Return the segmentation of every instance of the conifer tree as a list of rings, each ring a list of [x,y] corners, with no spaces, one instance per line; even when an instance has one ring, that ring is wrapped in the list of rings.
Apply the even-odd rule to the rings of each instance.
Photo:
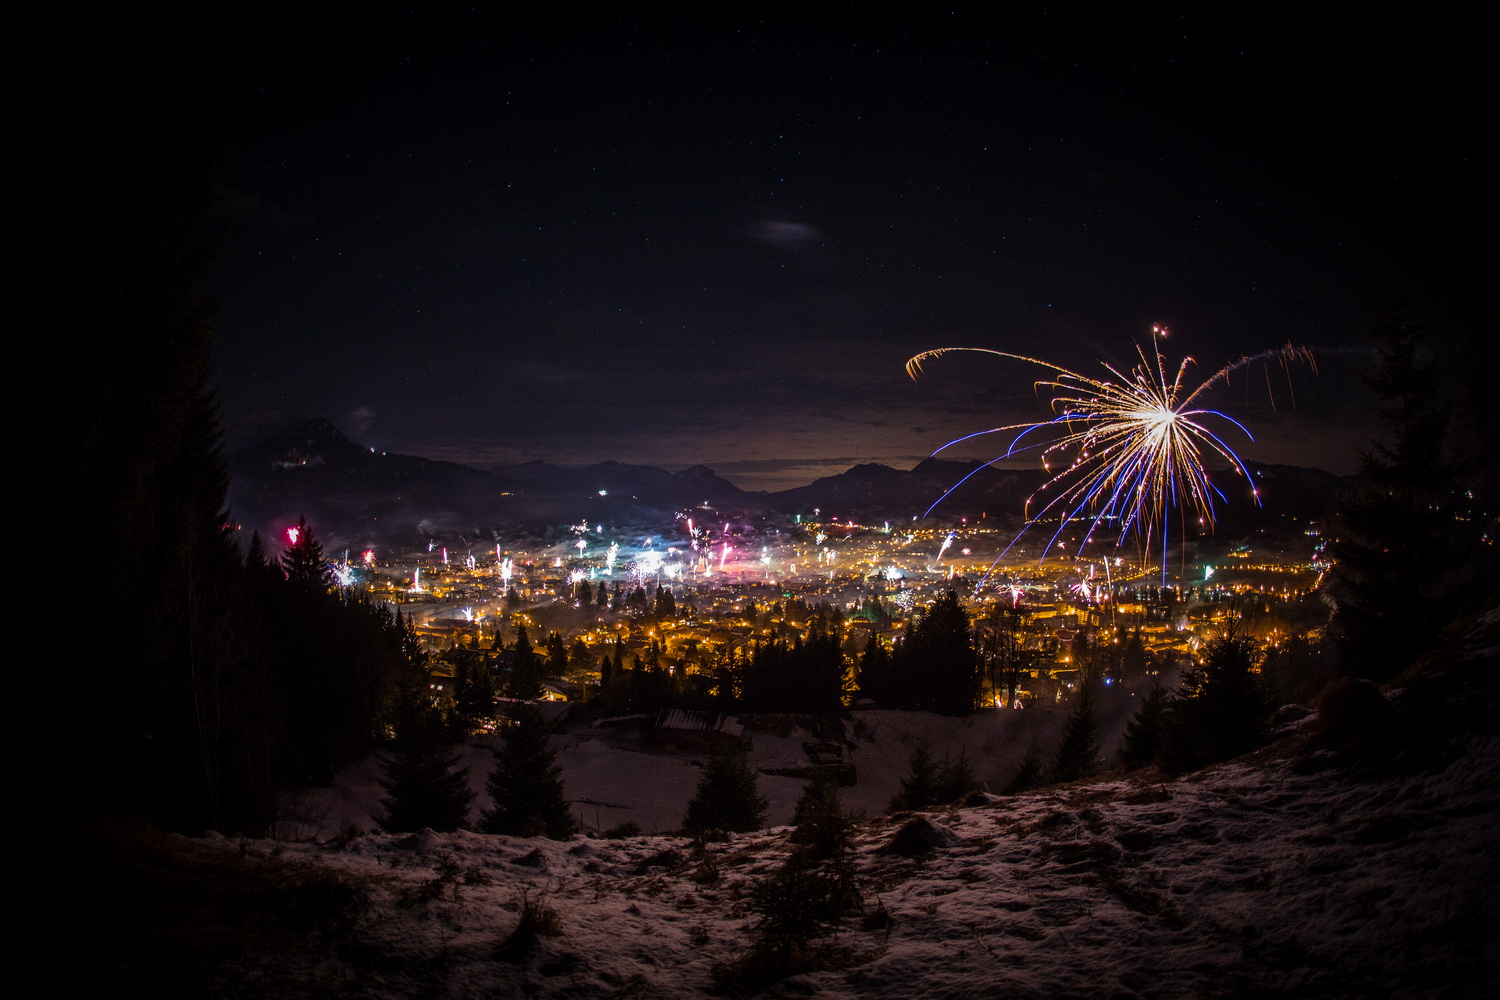
[[[309,527],[304,516],[300,516],[296,527],[288,531],[289,542],[281,558],[281,565],[289,583],[294,586],[324,593],[332,587],[332,577],[321,545]]]
[[[860,819],[845,810],[838,782],[829,770],[820,770],[805,786],[794,809],[793,820],[796,828],[791,836],[791,842],[800,846],[813,860],[826,860],[846,855],[852,849],[854,834]]]
[[[397,608],[395,613],[392,638],[396,647],[395,669],[389,694],[390,703],[386,711],[386,719],[394,728],[399,739],[415,738],[429,726],[430,713],[434,706],[430,688],[430,668],[429,655],[423,646],[412,619],[403,616],[401,609]]]
[[[1055,783],[1074,781],[1091,776],[1098,771],[1101,746],[1098,730],[1098,718],[1093,686],[1086,685],[1080,693],[1074,708],[1067,721],[1062,739],[1053,762],[1051,780]]]
[[[539,715],[530,705],[522,705],[517,712],[514,725],[504,730],[502,747],[497,753],[497,766],[486,782],[494,807],[483,815],[482,828],[486,833],[533,837],[545,836],[555,840],[566,839],[578,830],[564,791],[561,772]]]
[[[62,773],[89,774],[89,796],[59,790],[58,808],[44,811],[81,831],[111,810],[183,831],[263,832],[272,815],[276,740],[267,721],[277,712],[265,674],[256,609],[246,600],[224,492],[229,477],[221,456],[211,381],[212,304],[204,288],[213,251],[204,242],[230,159],[233,80],[243,67],[233,45],[183,60],[188,47],[164,43],[110,47],[124,62],[96,50],[88,60],[114,82],[79,109],[77,134],[108,147],[127,141],[136,148],[129,160],[72,192],[93,224],[82,266],[69,275],[68,318],[85,337],[89,350],[72,350],[77,337],[54,338],[66,376],[47,389],[49,441],[66,450],[66,459],[46,463],[39,506],[56,524],[107,524],[112,543],[89,566],[89,599],[80,610],[61,600],[43,632],[110,644],[110,654],[78,656],[69,673],[87,695],[69,717],[90,739],[58,741]],[[77,589],[76,568],[70,560],[42,560],[38,592],[61,594]]]
[[[917,743],[909,760],[910,774],[901,781],[899,790],[888,805],[888,811],[917,810],[954,801],[975,788],[978,782],[966,754],[961,752],[955,757],[946,755],[941,762],[934,760],[929,743],[924,739]]]
[[[566,647],[562,635],[557,632],[553,631],[548,633],[545,646],[547,651],[546,672],[549,677],[562,677],[566,674],[568,657]]]
[[[1156,761],[1162,749],[1171,695],[1162,684],[1156,682],[1147,694],[1140,708],[1127,725],[1120,750],[1120,761],[1126,767],[1132,769],[1142,768]]]
[[[1371,451],[1362,455],[1361,486],[1336,509],[1331,552],[1335,561],[1323,590],[1334,612],[1329,626],[1346,672],[1379,680],[1410,664],[1415,655],[1433,644],[1464,578],[1459,569],[1470,561],[1452,513],[1458,497],[1456,469],[1446,458],[1445,439],[1450,411],[1439,395],[1435,365],[1421,356],[1426,331],[1405,321],[1398,309],[1388,309],[1370,330],[1378,351],[1375,367],[1363,380],[1380,403],[1388,429],[1385,442],[1373,442]]]
[[[746,832],[758,829],[764,820],[769,804],[768,800],[759,794],[755,772],[749,762],[748,750],[742,748],[713,757],[705,767],[682,824],[685,830],[697,834],[720,832]]]
[[[388,795],[382,801],[388,816],[380,823],[387,832],[407,832],[427,828],[440,832],[449,832],[461,828],[466,822],[473,794],[469,786],[469,766],[459,767],[458,749],[445,739],[443,720],[436,710],[429,709],[426,717],[416,724],[415,729],[398,737],[385,768],[385,778],[380,782]]]
[[[1190,771],[1250,751],[1264,741],[1266,708],[1254,677],[1258,653],[1251,637],[1232,630],[1208,644],[1203,669],[1186,672],[1181,690],[1169,707],[1160,758],[1165,767],[1176,772]]]
[[[938,766],[932,756],[929,742],[924,738],[917,742],[909,759],[909,775],[901,780],[899,789],[888,805],[888,811],[892,812],[925,808],[937,802]]]
[[[253,530],[247,549],[245,560],[246,568],[254,571],[263,571],[268,564],[263,542],[258,530]]]
[[[946,756],[938,770],[935,792],[935,804],[954,802],[977,788],[979,782],[965,751],[960,750],[957,756]]]
[[[981,678],[967,613],[954,592],[950,591],[932,604],[917,620],[896,653],[897,695],[903,704],[951,715],[964,715],[973,711],[977,702]]]
[[[495,680],[491,657],[486,652],[476,649],[464,658],[457,671],[457,707],[463,717],[471,722],[493,716],[495,712]]]
[[[1140,627],[1136,626],[1130,633],[1124,648],[1121,652],[1119,673],[1122,680],[1131,680],[1143,675],[1149,666],[1150,657],[1146,650]]]
[[[575,638],[568,651],[566,678],[587,694],[591,689],[590,685],[595,668],[593,655],[585,642],[580,638]]]
[[[792,821],[794,825],[800,826],[817,816],[841,808],[841,794],[836,780],[827,770],[820,770],[805,784],[795,805]]]
[[[528,700],[536,698],[541,694],[542,674],[542,661],[530,641],[528,632],[524,624],[518,624],[513,648],[514,654],[510,679],[510,697],[517,699]]]
[[[728,712],[736,709],[740,702],[739,696],[743,671],[738,649],[734,648],[725,648],[716,655],[714,675],[713,706],[719,710]]]
[[[1022,644],[1021,617],[1015,609],[996,606],[989,617],[976,630],[976,650],[987,681],[989,698],[999,707],[1009,707],[1014,703],[1025,656]]]
[[[1005,789],[1008,794],[1018,794],[1039,787],[1043,782],[1043,762],[1038,744],[1033,740],[1021,761],[1017,771]]]
[[[875,634],[871,632],[859,661],[857,676],[858,693],[862,697],[868,698],[880,703],[889,703],[894,700],[895,686],[891,652]]]

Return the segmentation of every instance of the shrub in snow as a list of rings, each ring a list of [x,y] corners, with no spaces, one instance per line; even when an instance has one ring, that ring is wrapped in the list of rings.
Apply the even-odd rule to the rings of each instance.
[[[797,850],[787,860],[783,866],[756,886],[747,907],[758,919],[751,931],[752,947],[740,960],[715,967],[715,976],[721,986],[735,993],[737,984],[758,984],[800,973],[833,967],[839,958],[836,952],[813,943],[834,934],[845,913],[863,908],[863,901],[849,852],[819,864],[807,850]]]
[[[505,941],[497,948],[497,957],[506,961],[523,962],[532,954],[539,937],[562,937],[563,931],[556,910],[547,903],[544,897],[535,897],[523,889],[520,898],[520,912],[517,924]]]
[[[917,816],[903,824],[881,850],[882,853],[910,856],[930,853],[936,850],[955,846],[962,842],[962,838],[950,828],[933,822],[925,816]]]

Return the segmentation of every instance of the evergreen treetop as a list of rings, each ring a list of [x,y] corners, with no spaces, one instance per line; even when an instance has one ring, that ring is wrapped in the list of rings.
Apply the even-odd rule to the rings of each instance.
[[[1255,670],[1259,655],[1252,637],[1232,629],[1207,645],[1203,668],[1186,672],[1179,694],[1169,702],[1158,759],[1168,770],[1178,772],[1194,770],[1252,750],[1264,741],[1267,709],[1257,685]]]
[[[473,794],[469,786],[469,766],[460,767],[457,747],[445,741],[441,717],[433,709],[419,732],[409,732],[397,742],[385,767],[385,778],[380,782],[388,796],[381,801],[388,815],[380,824],[387,832],[407,832],[428,828],[441,832],[453,831],[465,825]]]
[[[936,762],[932,756],[930,745],[926,739],[921,739],[915,745],[909,760],[909,775],[901,780],[899,790],[888,805],[888,810],[892,812],[925,808],[936,802],[938,778]]]
[[[764,820],[769,804],[768,800],[759,794],[755,770],[750,764],[747,750],[742,748],[712,758],[704,769],[693,798],[689,803],[683,825],[685,830],[698,834],[717,832],[746,832],[758,829]]]
[[[1460,500],[1456,467],[1448,460],[1445,442],[1450,408],[1440,396],[1435,362],[1422,356],[1427,331],[1405,321],[1399,309],[1387,309],[1370,330],[1376,349],[1376,364],[1363,379],[1381,406],[1387,434],[1362,455],[1361,485],[1336,508],[1330,551],[1335,562],[1325,582],[1324,595],[1334,610],[1330,629],[1347,673],[1379,679],[1398,671],[1435,642],[1465,581],[1475,547],[1460,534],[1464,521],[1453,516]]]
[[[482,830],[487,833],[532,837],[544,836],[556,840],[566,839],[578,830],[566,797],[561,772],[539,715],[532,706],[523,705],[518,708],[514,724],[503,731],[501,748],[497,753],[497,765],[486,784],[494,806],[482,817]]]
[[[333,580],[321,543],[315,537],[304,516],[299,516],[297,525],[287,531],[288,542],[280,561],[288,582],[295,586],[310,590],[326,592],[332,588]]]
[[[904,703],[950,715],[966,715],[976,708],[981,678],[968,615],[955,592],[949,591],[933,603],[916,621],[896,652],[897,696]]]
[[[1148,692],[1139,709],[1127,725],[1119,753],[1121,762],[1125,767],[1133,769],[1147,766],[1156,761],[1163,745],[1167,714],[1171,701],[1171,695],[1164,686],[1157,682]]]
[[[1092,685],[1085,685],[1080,693],[1067,721],[1062,739],[1053,762],[1051,778],[1053,783],[1064,783],[1089,777],[1098,772],[1101,747],[1098,729],[1098,719],[1095,693]]]
[[[1043,783],[1044,777],[1043,773],[1044,769],[1041,753],[1037,743],[1033,741],[1019,764],[1017,772],[1006,787],[1007,794],[1018,794],[1037,788]]]

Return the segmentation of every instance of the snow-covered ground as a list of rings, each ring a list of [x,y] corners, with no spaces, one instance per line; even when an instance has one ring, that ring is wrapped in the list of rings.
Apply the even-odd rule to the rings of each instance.
[[[846,808],[880,816],[909,770],[908,761],[918,741],[926,739],[935,756],[966,754],[984,788],[1002,790],[1033,740],[1046,752],[1054,746],[1067,714],[1065,708],[1035,708],[1018,711],[988,711],[958,719],[922,712],[891,710],[858,711],[846,728],[845,759],[854,765],[858,784],[843,791]],[[607,729],[577,729],[552,737],[568,795],[581,831],[602,832],[629,820],[647,834],[677,831],[695,789],[704,756],[660,750],[636,734]],[[340,771],[332,788],[309,790],[297,798],[279,832],[288,839],[326,839],[346,830],[377,830],[383,814],[380,758],[370,757]],[[763,772],[807,767],[810,763],[802,745],[814,737],[806,728],[794,727],[783,730],[754,729],[750,760],[761,771],[760,790],[770,801],[768,824],[788,824],[804,781]],[[481,746],[466,746],[462,752],[476,796],[470,820],[477,824],[480,811],[490,805],[484,783],[495,762],[492,753]],[[1104,749],[1108,759],[1135,702],[1122,698],[1103,719]]]
[[[1499,741],[1488,724],[1439,746],[1365,765],[1287,740],[1259,754],[1173,782],[1107,779],[928,814],[942,847],[915,857],[883,853],[902,818],[873,821],[860,831],[855,862],[864,896],[864,914],[851,912],[825,948],[818,968],[748,992],[846,997],[1476,997],[1493,995],[1500,939],[1500,846]],[[253,842],[237,847],[248,857],[320,866],[356,888],[358,900],[338,943],[285,970],[312,995],[390,996],[691,997],[716,990],[714,971],[743,956],[749,945],[748,893],[789,856],[788,831],[781,827],[702,846],[677,836],[547,841],[474,834],[361,835],[343,844]],[[604,825],[628,815],[675,816],[696,778],[691,763],[626,758],[586,737],[563,743],[570,798],[595,800]],[[872,744],[856,751],[862,786],[851,800],[876,814],[902,770],[922,717],[887,713]],[[558,935],[540,937],[528,955],[504,950],[526,899],[555,910]],[[788,811],[798,782],[762,781],[780,817]],[[790,747],[762,737],[756,751],[767,760]],[[970,753],[978,758],[991,734],[976,723]]]

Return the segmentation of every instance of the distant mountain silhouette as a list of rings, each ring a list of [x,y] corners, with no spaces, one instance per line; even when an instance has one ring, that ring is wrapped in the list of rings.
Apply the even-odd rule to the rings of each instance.
[[[304,514],[330,549],[374,544],[414,547],[440,536],[487,544],[497,533],[542,532],[582,520],[649,525],[670,521],[674,512],[705,506],[726,517],[767,517],[796,515],[909,521],[935,505],[934,517],[1018,518],[1049,475],[1042,469],[992,468],[981,463],[930,458],[905,471],[878,464],[862,464],[803,486],[773,493],[744,491],[700,464],[671,474],[659,468],[608,461],[581,467],[532,462],[478,469],[454,463],[380,452],[351,441],[329,421],[319,418],[273,435],[230,456],[233,511],[238,522],[270,537]],[[1227,499],[1219,503],[1219,533],[1232,535],[1319,517],[1346,480],[1320,470],[1250,463],[1249,468],[1264,503],[1258,508],[1243,478],[1225,469],[1212,475]]]
[[[1027,496],[1046,480],[1042,471],[987,468],[984,463],[927,459],[908,472],[877,464],[861,464],[835,476],[824,477],[807,486],[772,494],[770,500],[782,511],[804,512],[814,507],[860,516],[921,515],[937,502],[936,514],[955,516],[1021,513]]]
[[[479,537],[482,527],[504,518],[506,495],[516,488],[501,477],[454,463],[380,452],[356,444],[321,417],[273,436],[230,457],[232,510],[238,522],[270,536],[305,513],[315,532],[330,546],[376,542],[416,544],[435,530],[456,530]]]

